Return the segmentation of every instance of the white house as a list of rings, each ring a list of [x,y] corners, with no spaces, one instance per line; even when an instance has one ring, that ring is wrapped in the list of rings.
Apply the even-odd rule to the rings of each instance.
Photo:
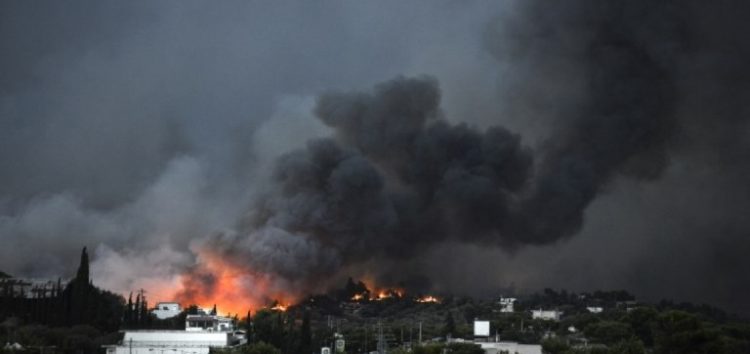
[[[231,318],[207,314],[202,310],[199,314],[186,316],[186,330],[182,331],[176,330],[135,330],[125,331],[122,342],[118,345],[104,346],[107,354],[208,354],[210,348],[222,348],[246,343],[246,337],[243,331],[235,331],[234,324]],[[175,303],[160,303],[154,311],[173,312],[180,309]]]
[[[140,330],[138,331],[125,331],[122,343],[115,345],[104,346],[107,354],[208,354],[210,348],[222,348],[234,345],[239,344],[231,333],[227,332],[197,332],[154,330]]]
[[[234,324],[231,318],[215,315],[198,314],[194,315],[186,315],[186,324],[185,329],[189,332],[203,332],[205,331],[222,332],[234,331]]]
[[[557,310],[544,310],[541,309],[537,310],[532,310],[532,319],[550,320],[555,321],[559,321],[562,314],[562,312]]]
[[[591,313],[602,313],[603,311],[603,307],[595,307],[591,306],[593,307],[587,307],[586,309]]]
[[[165,319],[170,318],[176,316],[181,313],[182,310],[179,303],[173,302],[161,302],[156,305],[156,307],[150,311],[160,319]]]
[[[501,312],[506,313],[510,313],[514,312],[514,303],[518,299],[514,298],[509,298],[501,297],[498,303],[501,307]]]

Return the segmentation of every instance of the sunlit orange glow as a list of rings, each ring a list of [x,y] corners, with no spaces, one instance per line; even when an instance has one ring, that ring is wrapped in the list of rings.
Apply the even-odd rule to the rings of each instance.
[[[241,316],[250,310],[254,311],[267,305],[270,299],[278,299],[277,304],[294,303],[296,297],[286,293],[275,284],[272,277],[267,274],[256,272],[230,263],[220,256],[205,249],[199,253],[197,266],[180,276],[181,287],[174,292],[171,299],[164,299],[178,301],[183,307],[195,304],[202,308],[212,308],[215,304],[220,315],[237,314]],[[287,306],[278,305],[272,309],[285,311]]]
[[[356,294],[350,299],[353,301],[360,301],[364,299],[365,298],[363,294]]]
[[[440,300],[434,296],[428,295],[426,296],[424,296],[419,298],[418,297],[416,301],[420,303],[440,303]]]

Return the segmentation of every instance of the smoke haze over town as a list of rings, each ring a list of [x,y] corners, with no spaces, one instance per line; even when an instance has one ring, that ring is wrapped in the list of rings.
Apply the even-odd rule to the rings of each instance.
[[[0,271],[27,277],[73,276],[80,247],[89,246],[93,283],[123,294],[143,288],[153,300],[213,303],[240,294],[248,299],[242,306],[260,306],[272,300],[288,301],[341,284],[350,276],[374,284],[424,291],[482,296],[552,287],[576,290],[627,289],[641,298],[704,302],[749,315],[750,209],[749,43],[746,4],[739,2],[660,4],[648,1],[578,1],[553,3],[538,1],[461,2],[443,1],[424,7],[412,2],[148,2],[80,1],[72,3],[3,2],[0,6],[0,260]]]

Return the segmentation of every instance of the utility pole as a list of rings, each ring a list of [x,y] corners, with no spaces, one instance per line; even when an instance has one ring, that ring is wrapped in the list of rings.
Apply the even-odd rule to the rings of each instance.
[[[378,349],[378,354],[386,354],[387,352],[387,344],[384,339],[382,327],[382,323],[378,320],[378,346],[377,351]]]
[[[382,347],[382,342],[383,338],[382,335],[382,326],[380,321],[378,321],[378,337],[377,348],[378,354],[384,354],[384,351]]]
[[[413,347],[413,335],[412,337],[413,331],[413,319],[410,325],[409,336],[409,343],[410,347]]]
[[[336,319],[332,319],[331,323],[330,324],[330,330],[333,332],[331,336],[331,347],[333,352],[335,352],[335,345],[336,337],[336,333],[334,330],[334,321],[336,321]]]
[[[421,347],[422,343],[422,321],[420,321],[419,324],[419,344]]]

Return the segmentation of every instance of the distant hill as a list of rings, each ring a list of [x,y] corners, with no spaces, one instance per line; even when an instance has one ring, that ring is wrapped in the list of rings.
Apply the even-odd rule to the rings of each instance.
[[[0,272],[0,279],[8,278],[12,278],[12,276],[8,274],[1,271]]]

